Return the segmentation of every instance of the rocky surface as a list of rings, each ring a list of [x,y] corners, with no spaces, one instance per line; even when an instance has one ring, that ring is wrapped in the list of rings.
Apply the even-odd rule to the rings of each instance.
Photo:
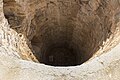
[[[119,51],[120,43],[119,45],[120,39],[120,31],[119,33],[120,27],[120,0],[0,0],[0,80],[119,80],[119,74],[120,64],[119,59],[120,59],[119,55],[120,49]],[[69,61],[73,64],[78,64],[80,65],[69,67],[56,67],[44,65],[44,64],[48,64],[49,60],[48,58],[52,55],[54,57],[58,52],[62,52],[61,50],[62,48],[66,49],[61,54],[57,55],[56,60],[60,56],[64,60],[75,59],[72,57],[70,57],[71,54],[78,57],[76,57],[76,62]],[[68,59],[66,59],[65,55],[66,51],[68,55],[69,51],[70,53]],[[62,64],[66,62],[61,63],[59,59],[56,63]],[[54,62],[49,65],[56,65]],[[41,62],[39,63],[33,63],[35,62]]]
[[[0,56],[0,79],[3,80],[119,80],[120,78],[120,71],[119,73],[120,67],[120,49],[120,44],[107,53],[102,55],[102,56],[94,58],[94,59],[88,62],[81,65],[82,66],[65,67],[55,67],[49,66],[42,64],[34,63],[29,61],[19,60],[21,59],[16,59],[12,57],[1,55]],[[113,54],[114,52],[114,56]]]

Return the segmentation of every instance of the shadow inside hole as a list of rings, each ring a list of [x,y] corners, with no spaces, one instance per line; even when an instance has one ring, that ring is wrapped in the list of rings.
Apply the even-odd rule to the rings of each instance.
[[[64,47],[59,47],[51,48],[48,50],[47,51],[46,56],[45,54],[45,59],[43,63],[48,64],[46,65],[59,66],[73,66],[77,65],[77,54],[72,50],[74,49],[69,49],[69,48],[62,46]]]

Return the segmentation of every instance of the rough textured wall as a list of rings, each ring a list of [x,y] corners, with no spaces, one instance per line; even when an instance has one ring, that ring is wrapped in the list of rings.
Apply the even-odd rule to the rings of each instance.
[[[115,65],[119,65],[119,56],[117,56],[119,53],[119,46],[113,50],[114,46],[119,43],[120,38],[119,33],[120,26],[119,24],[120,12],[119,8],[120,4],[119,0],[25,0],[19,1],[21,0],[0,0],[0,39],[1,39],[0,44],[0,52],[3,57],[0,63],[2,64],[0,69],[3,73],[0,73],[1,79],[8,80],[13,80],[17,79],[18,80],[22,79],[26,80],[30,79],[33,80],[33,79],[37,80],[41,79],[46,80],[50,79],[51,80],[58,80],[61,78],[64,80],[90,80],[97,78],[101,80],[112,80],[114,79],[119,80],[119,67],[116,68]],[[35,64],[31,62],[23,61],[16,59],[10,59],[6,60],[5,58],[9,56],[22,59],[36,61],[37,63],[37,58],[41,62],[42,59],[44,63],[44,58],[48,52],[52,52],[50,48],[54,48],[64,46],[65,44],[68,47],[73,49],[78,57],[77,62],[82,63],[90,58],[90,60],[83,64],[83,67],[79,66],[76,69],[75,67],[69,68],[57,68],[51,67],[47,70],[48,66],[44,66],[39,64]],[[28,77],[22,77],[26,73]],[[34,74],[35,78],[31,78],[32,74]],[[106,55],[108,58],[101,57]],[[92,70],[90,68],[92,67],[96,67]],[[4,74],[8,74],[5,78]],[[14,62],[17,65],[13,65]],[[8,73],[12,71],[14,73]],[[4,61],[6,64],[3,65]],[[107,59],[109,60],[102,60]],[[6,66],[11,66],[9,67]]]
[[[4,0],[4,13],[6,18],[7,18],[11,28],[18,32],[22,34],[26,40],[26,42],[33,51],[39,60],[39,61],[43,60],[41,58],[51,51],[51,47],[53,48],[66,45],[68,47],[73,49],[77,53],[78,57],[81,57],[81,55],[85,58],[80,61],[83,62],[87,60],[88,59],[100,49],[100,46],[104,47],[105,46],[103,43],[104,41],[105,43],[108,38],[108,43],[111,43],[111,39],[114,40],[113,38],[119,29],[118,25],[119,21],[119,1],[117,0],[114,1],[110,0],[106,1],[102,0],[88,0],[84,1],[80,0],[45,0],[47,1],[41,0],[36,0],[32,1],[28,0],[25,1],[13,0],[10,1]],[[32,40],[32,44],[31,46],[31,42]],[[110,46],[108,46],[109,50]],[[45,55],[41,55],[44,53]]]
[[[31,59],[32,57],[34,61],[35,59],[35,58],[30,56],[32,56],[32,53],[28,46],[26,42],[28,42],[24,39],[26,38],[20,33],[19,34],[14,30],[10,28],[10,24],[8,24],[7,19],[5,19],[3,11],[3,1],[1,0],[1,5],[0,3],[1,9],[0,7],[1,13],[0,11],[1,16],[0,14],[1,19],[0,24],[1,22],[0,27],[0,33],[1,45],[0,49],[1,47],[1,51],[4,55],[15,56],[17,58],[25,59],[29,60],[33,60]]]

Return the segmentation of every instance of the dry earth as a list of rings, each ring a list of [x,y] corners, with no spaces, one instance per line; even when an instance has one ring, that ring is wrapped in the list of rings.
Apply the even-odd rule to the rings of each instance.
[[[0,80],[120,80],[120,23],[120,0],[0,0]]]

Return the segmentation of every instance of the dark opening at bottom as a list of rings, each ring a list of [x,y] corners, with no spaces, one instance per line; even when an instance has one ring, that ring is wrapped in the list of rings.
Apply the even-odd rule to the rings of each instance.
[[[57,66],[73,66],[77,65],[76,55],[77,57],[76,53],[74,53],[72,49],[69,49],[65,47],[55,47],[57,48],[53,48],[49,50],[48,49],[48,54],[45,55],[45,61],[44,59],[45,62],[44,63],[48,65]]]

